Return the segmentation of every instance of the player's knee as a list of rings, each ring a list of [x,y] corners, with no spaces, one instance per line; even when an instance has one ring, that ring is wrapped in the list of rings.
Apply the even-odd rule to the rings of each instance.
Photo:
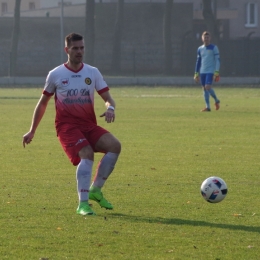
[[[113,136],[111,139],[107,148],[107,151],[114,153],[115,153],[119,154],[121,151],[121,144],[119,140]]]
[[[117,153],[119,154],[121,151],[121,144],[119,140],[117,139],[115,139],[112,149],[115,150],[112,152]]]
[[[107,152],[118,153],[118,155],[121,151],[121,144],[118,139],[111,134],[109,133],[107,133],[100,138],[96,144],[95,149],[98,151],[103,151]]]
[[[113,136],[112,136],[109,142],[108,141],[107,151],[114,153],[115,153],[119,154],[121,151],[121,144],[119,140]]]
[[[90,145],[88,145],[84,147],[78,152],[80,153],[78,153],[80,158],[83,159],[95,160],[94,159],[94,152]]]

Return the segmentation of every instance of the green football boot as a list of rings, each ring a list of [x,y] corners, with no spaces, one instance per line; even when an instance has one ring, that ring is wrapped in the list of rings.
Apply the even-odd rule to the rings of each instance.
[[[112,210],[113,208],[112,204],[105,199],[103,195],[103,193],[102,193],[100,188],[94,187],[93,186],[90,188],[89,195],[89,199],[92,200],[96,201],[100,206],[107,209]]]
[[[89,215],[96,215],[94,211],[93,211],[88,203],[89,202],[80,202],[79,206],[78,207],[76,212],[78,212],[76,213],[84,216]]]

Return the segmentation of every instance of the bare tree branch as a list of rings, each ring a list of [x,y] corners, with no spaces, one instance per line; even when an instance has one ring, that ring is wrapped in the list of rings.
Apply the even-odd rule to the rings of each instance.
[[[172,39],[172,29],[171,22],[172,14],[173,0],[166,0],[165,6],[164,19],[164,30],[163,28],[164,36],[164,54],[165,58],[164,59],[165,63],[165,67],[164,70],[166,75],[171,75],[172,73]]]
[[[16,70],[17,54],[19,38],[20,28],[20,8],[21,0],[16,0],[15,4],[14,17],[14,25],[13,29],[11,46],[10,57],[10,68],[9,75],[11,76],[15,76],[16,74]]]
[[[217,43],[219,40],[219,31],[217,21],[215,15],[212,10],[212,0],[207,0],[203,0],[203,16],[206,23],[207,29],[210,32],[212,36],[213,41],[214,41]],[[216,0],[213,0],[214,1]]]
[[[95,38],[95,0],[86,0],[86,4],[85,21],[85,32],[84,36],[86,49],[85,52],[85,61],[89,64],[94,64],[95,54],[94,56]]]
[[[124,22],[124,0],[118,0],[117,10],[116,21],[115,25],[114,38],[112,54],[112,64],[111,71],[115,73],[119,73],[121,70],[121,44]]]

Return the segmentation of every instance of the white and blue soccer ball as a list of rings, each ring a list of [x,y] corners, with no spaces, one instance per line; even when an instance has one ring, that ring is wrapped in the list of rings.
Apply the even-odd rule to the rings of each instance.
[[[216,203],[220,202],[226,197],[228,190],[227,186],[224,180],[219,177],[213,176],[204,180],[202,184],[201,183],[201,188],[200,188],[202,196],[205,200],[211,203]]]

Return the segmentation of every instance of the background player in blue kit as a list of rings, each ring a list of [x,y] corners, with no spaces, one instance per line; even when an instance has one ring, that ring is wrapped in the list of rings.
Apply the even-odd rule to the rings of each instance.
[[[205,31],[202,35],[202,39],[203,45],[198,48],[197,53],[197,57],[195,69],[194,79],[197,83],[201,82],[203,88],[206,107],[200,111],[205,112],[211,111],[210,104],[210,96],[214,97],[215,103],[215,107],[217,111],[220,107],[220,101],[217,97],[214,90],[211,86],[213,81],[218,82],[220,78],[219,76],[220,60],[219,51],[217,46],[210,43],[211,39],[209,32]]]

